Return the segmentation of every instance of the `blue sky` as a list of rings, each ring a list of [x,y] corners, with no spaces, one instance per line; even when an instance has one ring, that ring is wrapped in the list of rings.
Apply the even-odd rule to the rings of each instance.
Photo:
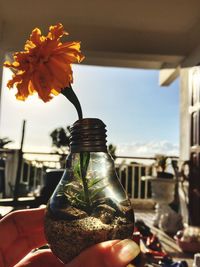
[[[179,82],[177,79],[170,87],[159,87],[158,82],[159,71],[153,70],[143,70],[124,68],[101,67],[81,65],[73,65],[74,77],[74,82],[73,87],[81,103],[84,117],[97,117],[103,120],[107,126],[108,134],[108,142],[118,145],[118,153],[125,155],[152,155],[158,152],[163,151],[170,154],[178,152],[179,138]],[[72,124],[77,118],[76,112],[72,105],[61,94],[48,103],[44,103],[35,96],[31,97],[26,102],[20,102],[15,99],[15,90],[8,90],[5,85],[10,76],[8,69],[4,74],[2,107],[1,126],[1,136],[7,136],[16,141],[11,145],[16,147],[19,145],[20,139],[22,120],[26,118],[27,122],[25,141],[25,150],[45,151],[51,149],[51,141],[48,134],[55,128]]]

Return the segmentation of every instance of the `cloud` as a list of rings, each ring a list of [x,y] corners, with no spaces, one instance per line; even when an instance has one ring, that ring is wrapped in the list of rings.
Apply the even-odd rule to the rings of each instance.
[[[146,157],[154,157],[156,153],[157,154],[163,154],[171,156],[178,156],[179,154],[179,148],[178,144],[174,144],[164,140],[163,141],[159,141],[141,142],[134,142],[130,144],[121,144],[117,145],[116,155],[121,156],[127,156]]]

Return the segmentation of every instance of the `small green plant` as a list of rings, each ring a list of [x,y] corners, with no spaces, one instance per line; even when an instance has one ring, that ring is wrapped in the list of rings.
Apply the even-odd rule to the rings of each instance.
[[[84,189],[83,183],[77,183],[73,182],[69,183],[63,185],[62,192],[62,194],[64,194],[70,202],[71,205],[75,207],[80,208],[87,211],[88,212],[90,212],[91,208],[92,208],[94,203],[95,203],[96,197],[99,193],[103,191],[103,190],[106,186],[107,185],[103,186],[97,188],[95,185],[96,185],[102,181],[102,179],[98,178],[94,179],[89,179],[88,184],[88,196],[87,198]]]
[[[155,156],[156,160],[155,166],[157,170],[157,171],[164,172],[165,172],[166,169],[168,164],[167,159],[168,161],[168,156],[163,155],[159,154]]]
[[[170,157],[165,155],[160,154],[155,156],[156,160],[156,161],[153,166],[155,167],[156,173],[158,178],[167,178],[172,179],[174,176],[172,166],[172,161]]]
[[[62,185],[62,187],[58,193],[59,195],[63,195],[66,196],[72,206],[83,209],[89,213],[92,209],[93,205],[94,205],[98,194],[102,192],[107,185],[102,186],[98,186],[104,178],[89,178],[89,180],[86,176],[90,158],[90,156],[89,152],[81,152],[80,155],[80,160],[74,167],[74,175],[76,179],[75,181],[67,183]]]

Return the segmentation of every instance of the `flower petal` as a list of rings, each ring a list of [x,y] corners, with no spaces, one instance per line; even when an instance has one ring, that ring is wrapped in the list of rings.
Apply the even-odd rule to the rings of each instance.
[[[8,81],[7,86],[9,89],[14,87],[15,86],[16,86],[24,80],[24,73],[22,72],[18,74],[14,74],[12,77],[12,79]]]
[[[10,61],[5,61],[3,65],[5,67],[14,68],[14,69],[19,67],[20,66],[19,62],[15,61],[12,63],[8,62]]]
[[[26,100],[30,93],[29,92],[29,85],[30,77],[26,76],[22,78],[21,82],[17,83],[16,86],[18,91],[17,92],[16,97],[18,100],[22,100],[22,101]]]
[[[30,41],[36,46],[40,45],[44,38],[45,37],[41,36],[41,32],[40,29],[36,28],[32,31],[32,32],[30,36]]]
[[[61,92],[54,89],[51,89],[51,93],[56,96]]]
[[[66,44],[66,43],[57,47],[54,53],[57,54],[65,54],[68,59],[71,63],[77,62],[80,63],[85,57],[81,54],[80,49],[80,43],[76,43],[74,42],[70,44]]]
[[[71,74],[72,73],[70,65],[62,62],[56,59],[56,57],[52,57],[51,59],[50,57],[49,63],[47,65],[48,68],[57,81],[60,83],[60,89],[65,87],[68,86],[71,81],[69,78],[69,74]],[[67,69],[67,66],[69,66],[69,69]]]
[[[49,32],[47,36],[47,38],[51,39],[52,40],[56,39],[55,40],[61,39],[60,38],[64,35],[68,35],[68,33],[64,31],[64,28],[62,24],[60,23],[56,24],[58,25],[50,26],[49,28]]]
[[[39,72],[35,72],[32,77],[31,81],[34,87],[35,91],[37,91],[37,92],[39,96],[44,102],[48,102],[52,97],[50,95],[50,88],[44,88],[43,85],[44,87],[43,81],[41,77]]]

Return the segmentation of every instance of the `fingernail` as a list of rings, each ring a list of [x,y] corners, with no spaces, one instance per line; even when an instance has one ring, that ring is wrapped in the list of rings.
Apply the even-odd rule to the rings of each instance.
[[[140,252],[140,249],[138,245],[133,241],[129,239],[126,239],[119,242],[112,247],[113,252],[117,254],[120,261],[121,262],[128,263],[134,259]]]

